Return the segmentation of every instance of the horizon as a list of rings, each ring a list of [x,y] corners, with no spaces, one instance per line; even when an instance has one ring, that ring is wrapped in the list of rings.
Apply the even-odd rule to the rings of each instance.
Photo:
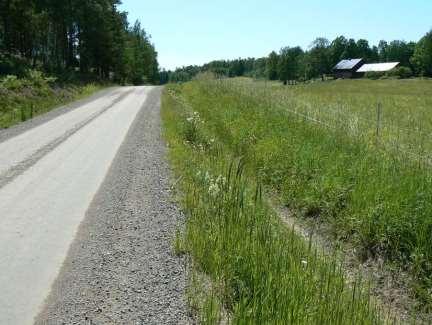
[[[257,0],[250,1],[247,5],[222,0],[204,3],[197,0],[191,0],[181,6],[170,0],[160,3],[143,3],[138,0],[124,0],[119,9],[129,13],[128,18],[131,25],[138,19],[149,35],[150,34],[158,52],[158,57],[161,69],[171,70],[191,65],[200,65],[217,60],[229,60],[252,57],[256,58],[268,56],[271,51],[277,51],[286,46],[299,46],[306,50],[315,38],[326,37],[330,42],[338,36],[349,38],[368,40],[371,46],[377,45],[380,40],[393,41],[391,40],[417,41],[432,28],[428,13],[432,12],[432,2],[424,0],[414,0],[410,2],[385,0],[379,3],[367,0],[362,3],[351,3],[347,6],[346,1],[334,0],[328,3],[321,3],[315,0],[293,4],[280,0],[273,0],[270,5]]]

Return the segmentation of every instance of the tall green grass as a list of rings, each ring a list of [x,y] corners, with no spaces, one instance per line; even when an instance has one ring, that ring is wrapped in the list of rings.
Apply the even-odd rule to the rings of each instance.
[[[212,324],[220,322],[223,315],[228,314],[228,322],[235,324],[378,324],[384,322],[378,309],[370,298],[367,286],[358,279],[349,285],[336,259],[323,257],[312,246],[286,227],[265,203],[262,197],[260,182],[247,171],[250,157],[238,158],[247,147],[245,143],[235,145],[235,136],[219,123],[233,124],[240,133],[249,131],[254,119],[249,120],[245,129],[233,115],[227,120],[220,120],[218,114],[234,114],[231,110],[219,111],[220,107],[212,106],[213,98],[202,92],[199,83],[171,88],[163,97],[163,116],[166,136],[170,149],[170,158],[177,175],[181,177],[182,201],[188,218],[183,239],[176,242],[177,251],[184,251],[191,254],[200,271],[207,275],[213,283],[202,306],[200,322]],[[192,107],[179,97],[179,93],[191,95]],[[207,109],[211,110],[216,116],[208,115]]]
[[[245,96],[252,96],[257,100],[266,101],[266,105],[273,107],[284,108],[293,115],[297,115],[333,129],[343,129],[351,136],[370,143],[393,151],[404,152],[414,158],[424,158],[431,161],[432,143],[430,133],[432,129],[432,118],[430,112],[432,105],[432,80],[424,79],[400,80],[341,80],[323,83],[319,82],[307,85],[301,84],[285,88],[278,83],[270,83],[245,79],[235,79],[224,82]]]
[[[423,160],[414,159],[402,151],[389,151],[375,143],[373,131],[361,137],[350,134],[344,127],[330,128],[324,124],[314,122],[307,116],[291,113],[300,109],[297,105],[297,89],[286,90],[274,85],[265,87],[263,83],[256,83],[245,80],[201,80],[175,88],[188,103],[208,121],[207,131],[219,141],[235,156],[242,156],[247,162],[248,173],[279,194],[283,201],[298,216],[310,218],[329,225],[335,239],[353,244],[361,259],[381,257],[412,275],[412,293],[420,298],[427,310],[432,305],[432,243],[429,238],[432,232],[432,193],[430,165]],[[378,82],[375,97],[369,84],[368,95],[370,105],[384,99]],[[333,92],[338,82],[328,84],[328,92]],[[311,97],[320,96],[313,93],[315,85],[311,85]],[[300,97],[305,98],[306,89],[302,87]],[[359,93],[363,92],[362,83],[358,83]],[[353,82],[349,81],[347,87],[353,87]],[[326,98],[323,94],[322,108]],[[264,86],[260,90],[257,85]],[[354,107],[352,115],[356,115]],[[347,109],[344,114],[351,113]]]
[[[357,88],[371,106],[381,100],[384,113],[392,109],[391,102],[397,102],[398,92],[393,87],[405,88],[400,94],[410,99],[410,103],[421,102],[420,113],[411,108],[411,116],[421,118],[426,114],[429,101],[421,92],[430,88],[432,82],[425,80],[413,81],[412,86],[401,81],[353,81],[295,87],[283,87],[241,80],[199,80],[179,86],[170,86],[170,91],[179,103],[198,113],[204,124],[196,124],[201,132],[194,131],[186,138],[189,143],[200,134],[215,141],[227,157],[241,157],[245,163],[245,173],[248,179],[259,183],[275,192],[297,217],[325,224],[334,240],[347,243],[354,247],[361,260],[383,258],[387,264],[400,268],[411,275],[410,291],[419,299],[426,310],[430,310],[432,303],[432,242],[430,238],[432,231],[432,178],[429,164],[398,151],[390,150],[375,143],[374,124],[361,137],[349,132],[348,128],[334,127],[312,121],[311,114],[292,114],[311,106],[314,112],[324,111],[331,101],[326,99],[336,97],[344,113],[355,115],[360,106],[351,107],[353,95],[348,95],[343,103],[343,95],[349,88],[352,94]],[[310,105],[298,106],[299,100],[307,102],[307,87],[310,87]],[[401,128],[406,121],[398,121],[396,112],[392,123]],[[182,158],[188,163],[194,152]],[[411,97],[409,89],[416,95]],[[421,123],[427,125],[425,117]],[[200,144],[205,151],[206,145]],[[417,88],[420,83],[423,90]]]

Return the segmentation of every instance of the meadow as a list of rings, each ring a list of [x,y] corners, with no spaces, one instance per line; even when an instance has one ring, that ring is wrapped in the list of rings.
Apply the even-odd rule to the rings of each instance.
[[[382,324],[388,316],[382,317],[378,307],[369,297],[369,288],[357,277],[349,285],[340,265],[335,259],[324,260],[319,251],[284,225],[263,199],[261,185],[246,177],[244,161],[233,156],[203,126],[209,124],[198,113],[166,94],[163,102],[164,108],[165,133],[170,147],[171,162],[180,179],[182,193],[181,200],[188,217],[186,229],[178,232],[174,245],[177,254],[187,253],[193,255],[194,272],[202,273],[209,277],[212,285],[203,284],[204,295],[199,295],[200,289],[192,288],[188,297],[200,323],[213,324],[227,322],[235,324],[283,324],[287,323],[306,324],[345,324],[349,323]]]
[[[189,83],[167,86],[163,101],[165,134],[169,144],[171,161],[180,179],[184,206],[189,218],[181,241],[182,250],[192,255],[200,269],[218,283],[215,296],[220,300],[219,304],[229,309],[236,324],[258,319],[264,323],[279,320],[302,323],[347,323],[348,317],[358,317],[360,323],[379,323],[376,307],[372,307],[363,285],[360,296],[355,298],[356,287],[343,285],[347,280],[334,259],[321,257],[302,239],[283,224],[261,196],[272,193],[297,219],[325,225],[326,234],[332,241],[351,246],[360,262],[382,258],[389,267],[410,274],[409,292],[419,303],[413,309],[430,311],[432,300],[432,245],[430,238],[432,227],[432,178],[428,159],[430,140],[427,135],[431,130],[432,80],[350,80],[289,86],[248,79],[217,79],[202,77]],[[326,285],[327,303],[322,307],[322,280]],[[241,161],[241,172],[237,172],[233,162]],[[332,292],[344,292],[331,298]],[[306,261],[307,269],[301,268]]]
[[[287,112],[300,116],[312,122],[335,129],[343,129],[351,136],[378,144],[387,149],[403,152],[410,156],[430,160],[430,155],[432,151],[432,140],[429,135],[432,130],[432,81],[428,79],[408,79],[400,80],[396,79],[378,80],[357,79],[353,80],[339,80],[322,83],[300,84],[293,87],[282,87],[279,83],[257,82],[250,79],[236,79],[229,81],[238,91],[247,96],[259,97],[263,100],[267,100],[267,106],[285,108]]]

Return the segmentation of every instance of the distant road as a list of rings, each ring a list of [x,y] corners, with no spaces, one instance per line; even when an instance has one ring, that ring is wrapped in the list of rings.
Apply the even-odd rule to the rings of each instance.
[[[68,323],[75,317],[75,322],[100,321],[112,321],[116,323],[117,311],[114,303],[106,313],[114,313],[110,318],[102,319],[104,306],[97,301],[105,291],[115,291],[118,284],[114,274],[128,273],[127,267],[120,270],[116,259],[101,269],[97,257],[117,253],[112,241],[121,241],[123,237],[137,236],[144,241],[141,237],[146,232],[132,234],[127,227],[116,233],[117,239],[107,234],[93,243],[89,242],[95,231],[102,236],[107,229],[96,228],[113,218],[117,218],[111,226],[124,222],[118,217],[123,214],[118,210],[124,202],[118,202],[116,207],[111,207],[112,201],[111,197],[121,190],[121,200],[125,201],[129,199],[123,189],[130,187],[133,180],[138,178],[143,182],[149,182],[153,176],[168,182],[163,154],[156,156],[158,169],[144,178],[142,167],[130,165],[127,176],[122,175],[122,170],[113,171],[115,160],[120,167],[125,165],[129,155],[139,155],[139,150],[159,150],[164,145],[160,138],[159,108],[160,104],[160,87],[125,87],[111,89],[86,101],[81,102],[70,109],[64,109],[10,130],[0,131],[0,324],[32,324],[39,314],[39,322]],[[166,277],[165,271],[178,270],[175,298],[169,289],[164,295],[176,301],[177,311],[170,311],[178,318],[185,313],[182,299],[183,279],[181,262],[170,256],[168,238],[160,236],[158,245],[166,246],[163,253],[156,252],[168,264],[168,269],[161,268],[161,276]],[[157,146],[143,147],[144,139],[130,139],[140,120],[152,115],[154,139],[148,141],[158,141]],[[174,210],[166,225],[163,212],[158,215],[161,219],[147,226],[154,232],[172,230],[180,214]],[[145,260],[147,252],[141,252],[140,257],[130,244],[120,249],[122,254],[116,256],[118,260]],[[137,193],[128,216],[136,216],[138,223],[146,220],[146,212],[141,206]],[[111,274],[109,282],[103,287],[95,287],[88,280],[88,270],[92,270],[91,279],[103,283],[105,274]],[[129,314],[130,321],[146,320],[146,311],[138,310]],[[79,268],[71,270],[68,266],[81,258]],[[154,289],[164,293],[164,285],[161,281]],[[140,144],[139,149],[126,145],[127,141]],[[83,293],[92,291],[93,296],[83,297]],[[97,197],[105,203],[95,203]],[[133,277],[127,282],[134,283]],[[170,204],[162,200],[162,205]]]

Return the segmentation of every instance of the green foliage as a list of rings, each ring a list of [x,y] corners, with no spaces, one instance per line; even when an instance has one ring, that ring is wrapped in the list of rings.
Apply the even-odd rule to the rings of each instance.
[[[383,50],[382,56],[382,60],[386,62],[400,62],[401,66],[407,67],[411,68],[412,66],[410,60],[414,53],[415,43],[412,42],[408,43],[399,40],[395,40],[386,45]]]
[[[125,58],[126,66],[123,76],[123,82],[131,82],[135,85],[138,85],[148,83],[159,83],[159,78],[157,56],[154,46],[150,42],[150,38],[142,28],[140,23],[137,21],[133,27],[129,31],[127,38]]]
[[[53,77],[49,77],[45,76],[42,72],[35,70],[27,70],[25,78],[18,78],[14,75],[8,75],[1,79],[0,80],[0,87],[7,91],[9,90],[14,91],[22,91],[26,88],[32,88],[36,91],[42,92],[47,91],[51,84],[53,84],[57,79]]]
[[[386,74],[385,72],[381,72],[369,71],[365,73],[365,78],[373,80],[376,80],[382,78],[386,76]]]
[[[236,77],[243,76],[252,77],[257,79],[280,80],[286,84],[288,80],[299,81],[306,81],[318,78],[325,80],[325,75],[331,75],[334,67],[341,59],[363,58],[367,63],[384,62],[400,62],[401,69],[392,74],[377,75],[369,74],[371,79],[391,77],[404,78],[422,75],[428,76],[428,65],[430,61],[427,36],[417,45],[413,42],[408,42],[396,40],[390,42],[380,41],[378,46],[371,46],[366,39],[347,39],[343,36],[339,36],[330,43],[326,38],[317,38],[306,52],[299,47],[283,47],[279,54],[272,50],[268,57],[213,61],[202,66],[189,66],[166,72],[160,82],[183,82],[192,80],[199,72],[210,71],[220,77]],[[406,68],[411,69],[410,74]],[[417,54],[414,56],[415,48]]]
[[[324,75],[332,70],[331,69],[330,54],[329,41],[324,38],[318,38],[312,42],[311,48],[309,52],[309,57],[312,70],[312,76],[321,76],[322,80],[324,80]]]
[[[359,53],[356,41],[353,39],[349,39],[346,44],[345,48],[342,54],[342,59],[350,59],[357,58],[359,57]]]
[[[266,69],[267,73],[267,78],[270,80],[277,80],[278,78],[278,69],[279,57],[275,51],[271,52],[268,58],[267,63]]]
[[[24,77],[26,73],[29,68],[27,62],[18,56],[13,56],[7,55],[3,53],[0,50],[0,76],[3,75],[15,75],[19,77]]]
[[[259,79],[266,78],[267,74],[267,62],[266,58],[262,58],[256,59],[252,58],[244,59],[239,58],[234,60],[223,60],[213,61],[203,65],[204,66],[188,66],[174,70],[176,71],[170,71],[164,72],[168,75],[163,78],[172,82],[184,82],[192,80],[196,75],[202,72],[210,72],[221,78],[245,76],[253,77]],[[275,77],[274,75],[275,81],[277,78],[277,60],[276,58],[274,69]]]
[[[332,41],[330,48],[330,53],[329,53],[331,60],[331,64],[333,67],[344,58],[345,58],[346,53],[344,53],[348,43],[348,40],[343,36],[338,36],[337,38]]]
[[[0,101],[2,104],[0,107],[0,128],[6,128],[18,123],[22,122],[35,116],[46,112],[55,107],[89,95],[100,89],[102,85],[98,84],[88,84],[84,85],[78,84],[65,84],[61,85],[56,82],[55,78],[48,77],[39,71],[31,70],[26,72],[27,78],[18,78],[13,75],[6,76],[0,79]]]
[[[415,48],[414,54],[411,61],[414,66],[416,71],[423,76],[427,76],[432,77],[432,31],[428,32],[418,43]]]
[[[181,176],[182,202],[188,219],[181,247],[193,257],[195,267],[213,282],[205,288],[205,296],[200,299],[201,303],[193,303],[194,307],[199,309],[198,319],[203,323],[215,324],[226,321],[235,324],[380,324],[383,320],[370,298],[366,286],[357,279],[349,284],[338,262],[330,257],[324,258],[310,245],[283,224],[262,199],[261,188],[247,171],[244,163],[249,164],[249,156],[242,160],[233,159],[235,142],[245,150],[257,140],[243,138],[255,130],[256,125],[254,119],[260,115],[251,112],[249,121],[241,120],[239,108],[247,114],[247,107],[236,107],[237,100],[232,92],[226,93],[224,88],[218,88],[218,82],[201,80],[168,89],[163,98],[163,117],[166,137],[169,143],[171,161],[177,174]],[[196,125],[199,136],[190,137],[191,121],[197,115],[192,108],[197,108],[204,117]],[[244,124],[249,124],[252,129],[244,129]],[[231,130],[229,120],[236,124]],[[218,93],[218,100],[212,97]],[[246,100],[241,94],[239,100]]]
[[[400,66],[388,72],[387,75],[391,76],[392,77],[396,77],[400,79],[405,79],[409,78],[413,76],[413,73],[411,69],[407,67],[403,66]]]
[[[376,48],[371,48],[368,41],[364,39],[359,39],[356,44],[357,48],[357,58],[362,58],[367,62],[377,62],[378,60],[378,54],[375,49]]]
[[[0,23],[0,75],[13,74],[24,78],[25,71],[29,68],[41,70],[50,74],[62,75],[79,71],[81,80],[91,74],[93,79],[113,79],[120,82],[132,82],[136,84],[147,82],[157,83],[159,79],[158,73],[157,54],[147,35],[138,23],[131,29],[127,21],[127,14],[118,10],[119,0],[91,0],[87,1],[77,0],[60,1],[46,0],[10,0],[0,2],[0,9],[2,16]]]
[[[16,90],[22,88],[23,84],[23,82],[13,75],[8,75],[2,79],[0,83],[0,86],[5,89],[10,90]]]
[[[298,80],[300,75],[300,66],[301,62],[300,60],[303,54],[303,50],[299,47],[291,48],[286,47],[286,48],[281,49],[279,56],[278,69],[279,80],[283,81],[285,85],[288,80]]]
[[[387,72],[366,72],[365,74],[365,78],[373,80],[389,78],[393,78],[404,79],[410,78],[414,75],[413,74],[412,70],[407,67],[402,66],[395,68]]]

